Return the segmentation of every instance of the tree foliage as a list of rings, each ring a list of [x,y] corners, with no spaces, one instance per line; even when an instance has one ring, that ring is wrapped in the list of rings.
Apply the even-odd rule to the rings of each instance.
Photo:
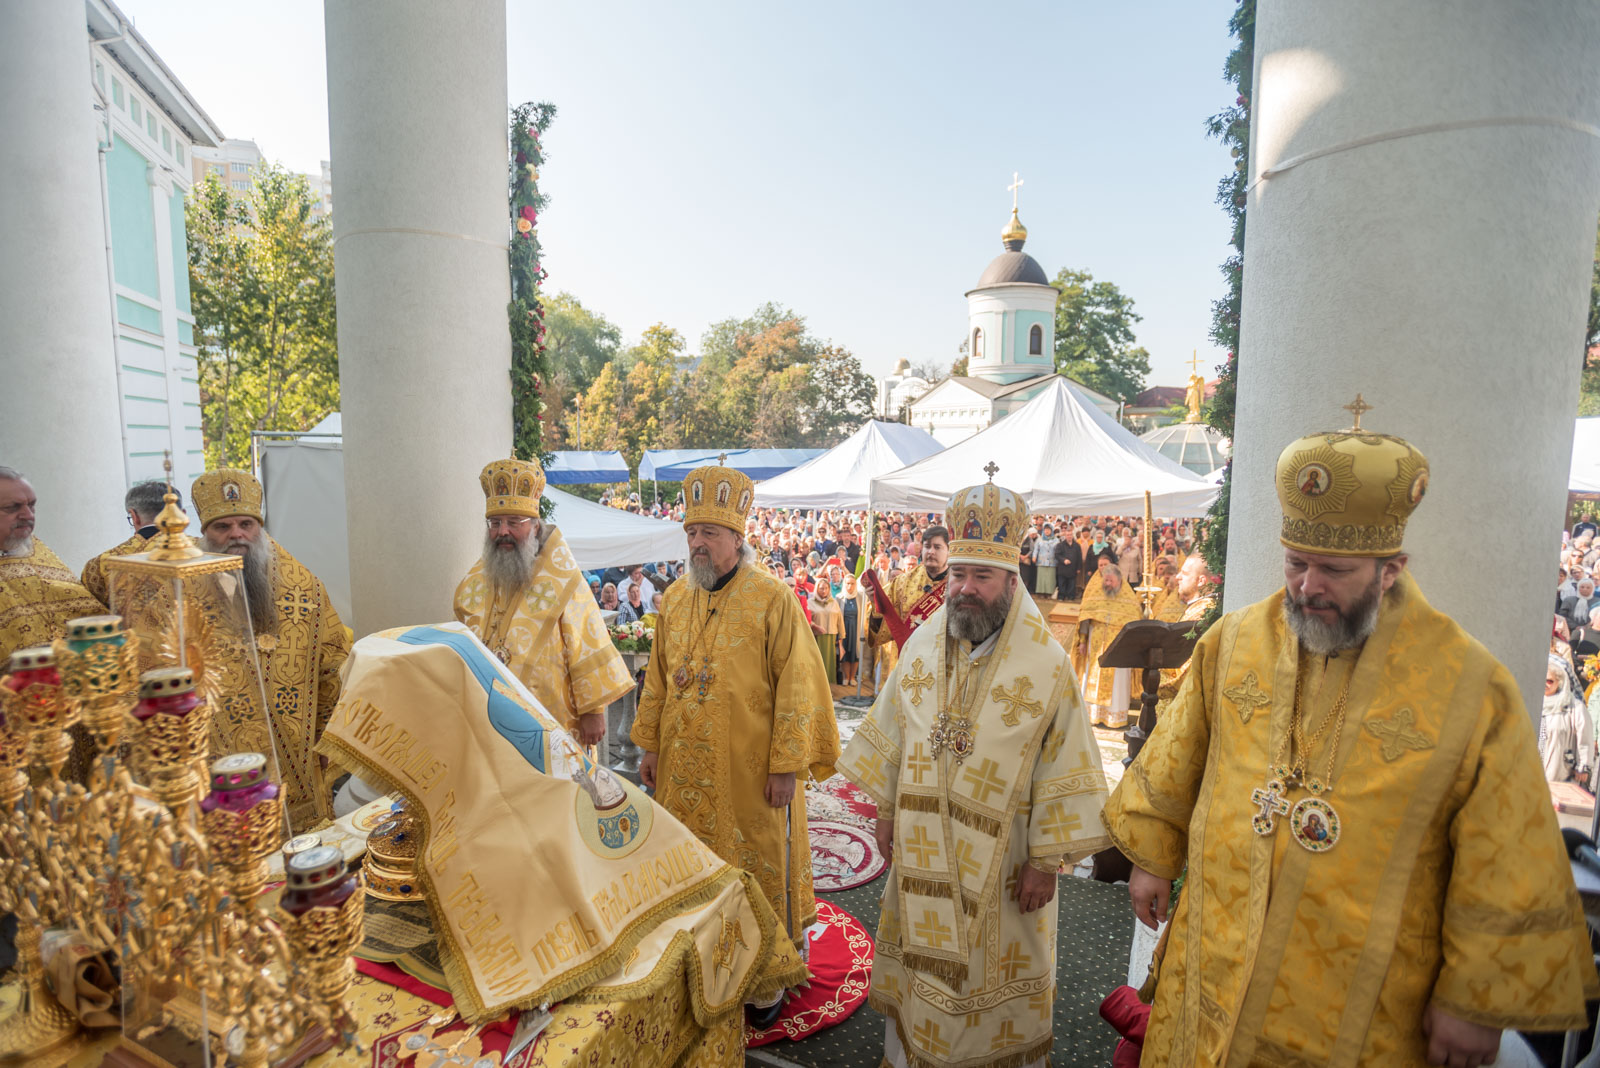
[[[1578,414],[1582,416],[1600,415],[1600,358],[1595,353],[1600,344],[1600,234],[1597,239],[1592,277],[1591,295],[1583,353]]]
[[[1062,267],[1053,283],[1062,291],[1055,310],[1054,357],[1056,370],[1118,401],[1129,402],[1142,390],[1150,369],[1148,351],[1134,344],[1134,325],[1143,319],[1134,309],[1134,302],[1112,282],[1094,280],[1091,272]]]
[[[272,164],[258,171],[247,198],[237,198],[212,174],[194,188],[186,208],[191,300],[195,317],[203,428],[208,466],[249,466],[251,431],[309,429],[339,405],[339,389],[331,227],[326,217],[313,214],[318,200],[304,177]]]

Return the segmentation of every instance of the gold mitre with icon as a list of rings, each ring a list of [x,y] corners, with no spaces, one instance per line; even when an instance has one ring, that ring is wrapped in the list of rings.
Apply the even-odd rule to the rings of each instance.
[[[683,523],[685,527],[694,524],[711,523],[731,529],[742,537],[746,529],[746,521],[753,503],[754,484],[751,478],[739,470],[725,466],[725,453],[717,464],[700,467],[692,471],[684,481],[685,509]]]
[[[998,467],[992,462],[984,468],[991,481],[962,489],[951,497],[946,510],[946,525],[949,532],[949,562],[998,567],[1014,572],[1019,572],[1020,546],[1027,523],[1028,509],[1020,496],[1008,489],[993,484],[992,479]]]
[[[221,468],[200,474],[191,485],[190,498],[198,515],[202,529],[215,520],[239,516],[247,516],[263,523],[262,501],[263,495],[262,484],[249,472],[237,469]]]
[[[494,460],[484,467],[480,475],[480,482],[486,498],[485,518],[501,516],[520,516],[539,518],[541,499],[546,483],[546,476],[541,464],[535,460],[526,461],[513,458]]]
[[[1359,396],[1346,409],[1354,414],[1354,424],[1346,430],[1315,433],[1288,444],[1277,463],[1277,490],[1283,514],[1281,541],[1287,547],[1315,554],[1357,557],[1384,557],[1401,552],[1406,522],[1427,491],[1430,470],[1424,455],[1406,440],[1361,427],[1361,416],[1372,408]]]

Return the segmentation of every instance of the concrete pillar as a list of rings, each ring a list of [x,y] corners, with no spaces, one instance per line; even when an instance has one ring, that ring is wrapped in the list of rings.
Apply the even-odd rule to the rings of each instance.
[[[481,548],[483,498],[476,476],[488,460],[509,455],[511,436],[509,371],[506,33],[504,0],[326,0],[325,11],[332,163],[339,176],[339,204],[333,214],[345,469],[355,632],[450,619],[452,592]]]
[[[84,7],[58,0],[20,0],[0,12],[0,99],[28,102],[9,111],[7,136],[0,138],[0,174],[6,175],[0,211],[0,463],[27,473],[40,499],[36,533],[73,569],[128,536],[121,508],[125,487],[118,394],[87,30]]]
[[[1227,592],[1230,610],[1263,597],[1283,582],[1273,467],[1282,447],[1305,432],[1349,426],[1348,404],[1359,390],[1374,407],[1362,425],[1411,439],[1431,461],[1431,485],[1406,532],[1412,568],[1430,602],[1456,619],[1513,670],[1536,715],[1552,616],[1557,539],[1564,503],[1600,194],[1600,7],[1585,0],[1356,0],[1332,5],[1263,0],[1257,13],[1255,85]]]

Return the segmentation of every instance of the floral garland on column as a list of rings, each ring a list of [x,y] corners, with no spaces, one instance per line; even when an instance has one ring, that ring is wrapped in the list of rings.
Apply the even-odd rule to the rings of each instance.
[[[1238,91],[1235,104],[1210,118],[1207,131],[1229,147],[1235,166],[1219,183],[1217,197],[1233,224],[1231,243],[1235,250],[1221,267],[1228,286],[1228,294],[1213,303],[1212,339],[1227,350],[1227,362],[1219,369],[1216,391],[1206,414],[1207,423],[1232,442],[1234,433],[1243,258],[1245,237],[1256,0],[1240,0],[1228,26],[1238,42],[1225,63],[1225,77]],[[1230,457],[1218,498],[1200,524],[1198,545],[1216,584],[1214,606],[1197,627],[1202,632],[1222,614],[1222,580],[1226,564],[1232,473]]]
[[[511,159],[509,181],[509,197],[514,229],[511,234],[509,264],[512,297],[508,310],[512,347],[510,375],[513,407],[513,455],[520,459],[550,462],[544,441],[542,389],[549,375],[540,287],[547,273],[541,265],[541,248],[536,227],[547,200],[538,188],[539,170],[545,160],[540,138],[557,113],[554,104],[529,102],[512,110],[510,129]]]

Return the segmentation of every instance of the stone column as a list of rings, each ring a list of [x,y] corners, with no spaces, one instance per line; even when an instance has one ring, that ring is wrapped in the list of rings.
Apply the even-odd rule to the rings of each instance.
[[[509,370],[506,33],[504,0],[327,0],[325,11],[332,163],[339,176],[339,203],[333,214],[351,582],[355,632],[450,619],[452,591],[481,548],[483,498],[476,476],[488,460],[509,455],[511,438]]]
[[[0,12],[0,98],[28,103],[10,110],[8,135],[0,139],[0,172],[7,176],[0,202],[0,383],[0,463],[27,473],[40,499],[36,533],[74,569],[127,536],[121,505],[126,488],[98,159],[87,28],[82,5],[48,0],[21,0]]]
[[[1553,610],[1557,535],[1563,511],[1600,198],[1600,97],[1593,80],[1600,63],[1600,8],[1584,0],[1416,0],[1403,4],[1358,0],[1333,5],[1264,0],[1258,10],[1255,84],[1227,598],[1230,610],[1264,597],[1283,582],[1273,466],[1282,447],[1306,431],[1349,426],[1348,405],[1359,391],[1374,407],[1362,425],[1411,439],[1431,460],[1432,482],[1406,533],[1413,571],[1432,604],[1454,617],[1511,668],[1536,715]]]

